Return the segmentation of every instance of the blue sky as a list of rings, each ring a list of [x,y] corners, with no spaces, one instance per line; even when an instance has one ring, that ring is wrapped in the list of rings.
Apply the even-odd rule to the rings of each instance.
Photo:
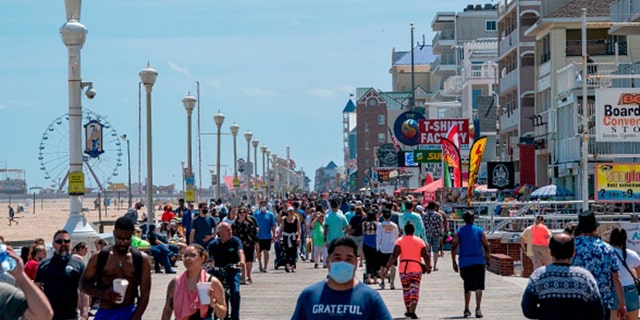
[[[390,91],[391,79],[389,73],[392,47],[399,51],[410,49],[410,21],[416,24],[415,39],[420,42],[424,33],[431,43],[430,24],[436,11],[460,11],[470,2],[457,0],[444,1],[418,0],[393,1],[329,0],[320,1],[272,0],[214,1],[210,0],[83,1],[81,22],[89,29],[82,53],[82,73],[84,81],[92,81],[97,92],[95,99],[89,100],[83,96],[83,106],[105,117],[119,135],[127,134],[131,140],[132,181],[136,183],[138,168],[138,74],[149,62],[159,73],[153,92],[153,118],[154,184],[181,186],[180,161],[186,161],[186,115],[181,100],[189,91],[195,96],[196,81],[200,82],[202,132],[216,132],[212,117],[219,110],[226,115],[223,132],[234,122],[241,126],[238,141],[239,157],[246,158],[246,142],[241,135],[248,129],[275,154],[284,155],[286,144],[291,145],[291,158],[313,178],[315,169],[332,161],[342,165],[342,109],[356,87],[372,87]],[[54,120],[68,112],[67,51],[60,38],[59,29],[66,21],[63,0],[0,0],[0,162],[1,167],[26,169],[28,186],[49,186],[38,160],[39,145],[44,142],[48,150],[69,153],[63,130]],[[204,135],[202,139],[203,186],[210,184],[209,171],[216,162],[216,137]],[[222,136],[222,174],[233,175],[232,137]],[[122,166],[111,182],[126,182],[126,148],[123,147]],[[144,96],[143,92],[143,117],[142,176],[145,177]],[[196,116],[194,111],[194,170],[197,170]],[[49,139],[42,141],[43,134],[51,124],[55,128]],[[47,167],[60,166],[52,155]],[[117,155],[104,155],[112,163],[116,163]],[[114,172],[109,168],[96,168],[103,172]]]

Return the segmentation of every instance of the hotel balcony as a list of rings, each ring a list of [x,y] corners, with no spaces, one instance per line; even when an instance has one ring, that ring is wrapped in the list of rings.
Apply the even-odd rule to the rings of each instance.
[[[451,56],[438,56],[432,64],[432,69],[435,74],[440,76],[451,75],[455,74],[457,70],[457,65],[455,61],[455,57]]]
[[[587,82],[587,89],[604,88],[610,88],[617,81],[607,76],[626,74],[630,66],[630,64],[622,64],[618,67],[613,63],[589,63],[587,66],[587,70],[590,78]],[[574,90],[581,89],[583,81],[582,76],[582,63],[574,62],[561,69],[556,72],[556,87],[558,95],[564,95]]]
[[[511,50],[514,49],[520,44],[519,39],[519,35],[520,29],[516,29],[501,39],[499,46],[499,56],[503,57],[503,56]]]
[[[509,128],[513,127],[517,127],[520,121],[520,109],[516,108],[516,109],[508,112],[504,111],[503,112],[503,113],[500,117],[500,130],[503,131],[507,130]]]
[[[456,13],[454,12],[438,12],[432,21],[431,26],[432,31],[440,31],[450,29],[455,29]]]
[[[607,39],[602,39],[600,40],[587,40],[587,54],[591,56],[612,56],[616,55],[616,44],[613,40]],[[575,56],[582,56],[582,40],[566,40],[566,57]],[[618,55],[627,55],[627,41],[617,41]]]
[[[451,29],[452,30],[445,30],[438,32],[432,41],[432,47],[433,45],[432,52],[435,54],[441,54],[447,51],[452,49],[452,47],[456,44],[455,37],[455,30]]]
[[[640,0],[618,0],[611,4],[611,18],[613,22],[640,22]],[[610,35],[621,35],[640,34],[640,29],[636,26],[612,26],[610,30]]]
[[[507,92],[511,89],[517,86],[518,77],[520,73],[516,71],[519,69],[515,69],[500,78],[500,92]]]

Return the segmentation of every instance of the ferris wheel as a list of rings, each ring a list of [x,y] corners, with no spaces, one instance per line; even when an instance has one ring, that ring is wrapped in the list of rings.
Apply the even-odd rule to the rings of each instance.
[[[105,117],[85,108],[83,112],[84,131],[82,141],[86,141],[86,147],[83,153],[83,168],[85,179],[85,192],[100,191],[104,190],[114,177],[118,176],[122,162],[121,158],[123,154],[121,138],[111,124]],[[40,169],[51,188],[60,192],[67,184],[69,169],[69,117],[67,113],[53,120],[44,131],[39,144],[38,159],[40,163]]]

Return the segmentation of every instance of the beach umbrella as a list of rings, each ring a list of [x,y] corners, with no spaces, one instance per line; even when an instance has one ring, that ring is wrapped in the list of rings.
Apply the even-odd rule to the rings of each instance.
[[[557,186],[553,184],[549,184],[551,185],[544,186],[537,189],[531,193],[531,198],[545,198],[560,197],[564,197],[575,196],[574,192],[571,191],[561,186]]]

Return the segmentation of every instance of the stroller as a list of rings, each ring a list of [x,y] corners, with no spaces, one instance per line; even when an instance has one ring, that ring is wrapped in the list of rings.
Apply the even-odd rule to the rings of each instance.
[[[286,253],[284,249],[284,244],[283,246],[282,241],[276,241],[274,245],[275,251],[274,269],[276,269],[276,270],[280,267],[284,267],[286,264]]]

